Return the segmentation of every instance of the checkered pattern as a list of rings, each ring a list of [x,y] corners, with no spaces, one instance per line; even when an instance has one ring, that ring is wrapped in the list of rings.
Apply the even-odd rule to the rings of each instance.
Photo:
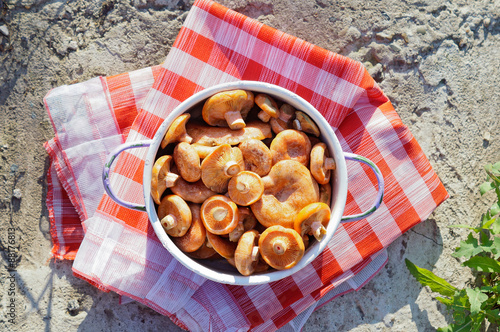
[[[114,82],[96,78],[78,87],[65,87],[52,90],[45,99],[57,133],[52,160],[66,164],[55,172],[84,224],[86,233],[76,256],[73,268],[75,273],[98,286],[137,300],[170,317],[177,324],[191,330],[273,330],[279,328],[297,328],[316,306],[343,292],[357,288],[356,280],[369,280],[386,261],[384,248],[405,231],[426,218],[447,197],[447,193],[410,132],[403,124],[388,100],[361,64],[278,31],[209,1],[197,1],[193,6],[164,64],[153,71],[157,75],[138,113],[137,100],[147,92],[147,83],[135,84],[131,81],[136,73],[125,74]],[[259,80],[282,86],[302,96],[321,112],[334,129],[344,150],[362,155],[374,161],[381,170],[385,181],[385,195],[383,205],[373,215],[363,220],[341,225],[323,253],[310,265],[292,276],[270,284],[247,287],[223,285],[204,279],[189,271],[171,257],[158,241],[144,213],[129,210],[118,205],[105,194],[96,206],[97,178],[101,170],[93,170],[94,164],[102,166],[104,153],[123,141],[124,135],[131,141],[151,138],[170,111],[189,96],[211,85],[236,80]],[[142,172],[146,150],[134,149],[123,153],[117,162],[111,181],[112,185],[122,198],[131,202],[142,203]],[[369,170],[357,163],[348,163],[349,191],[345,214],[358,213],[368,208],[376,191],[376,180]],[[70,138],[75,117],[79,120],[77,129],[86,133],[77,139]],[[52,211],[60,209],[59,205],[52,203]],[[68,116],[67,105],[72,105]],[[50,142],[45,146],[50,153]]]

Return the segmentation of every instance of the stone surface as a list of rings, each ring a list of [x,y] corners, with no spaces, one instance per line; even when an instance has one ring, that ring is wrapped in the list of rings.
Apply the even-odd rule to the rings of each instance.
[[[459,288],[472,280],[471,273],[450,255],[468,231],[446,227],[456,223],[475,225],[491,200],[478,194],[478,186],[484,179],[482,165],[499,160],[500,152],[500,72],[500,5],[499,1],[433,0],[408,1],[386,0],[302,0],[224,0],[223,4],[264,23],[325,48],[362,62],[369,69],[419,143],[450,194],[450,198],[431,215],[427,221],[413,228],[389,246],[389,262],[375,278],[359,291],[339,297],[313,314],[304,328],[304,332],[329,331],[430,331],[450,321],[446,309],[433,299],[433,294],[413,279],[404,265],[405,257],[421,266],[432,270]],[[4,245],[12,234],[18,255],[15,290],[18,320],[16,324],[9,323],[6,315],[11,272],[0,266],[0,331],[32,331],[36,329],[72,331],[119,331],[180,330],[167,318],[144,306],[134,303],[119,306],[117,294],[101,292],[71,274],[71,262],[57,262],[50,260],[51,243],[47,209],[45,205],[48,158],[42,146],[54,133],[41,99],[51,88],[87,80],[97,75],[112,75],[161,63],[168,52],[191,5],[188,0],[96,0],[92,1],[6,0],[0,8],[0,26],[8,26],[8,35],[0,38],[0,181],[0,239]],[[15,188],[22,192],[22,199],[11,199]]]

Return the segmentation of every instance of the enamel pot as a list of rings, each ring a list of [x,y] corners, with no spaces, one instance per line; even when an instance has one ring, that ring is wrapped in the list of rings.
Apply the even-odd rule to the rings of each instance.
[[[114,152],[110,154],[103,171],[103,180],[105,189],[109,196],[119,204],[134,210],[146,211],[153,228],[156,234],[163,245],[175,258],[187,268],[204,277],[217,282],[236,285],[255,285],[276,281],[295,273],[311,263],[325,248],[333,236],[340,223],[353,221],[362,219],[373,213],[380,205],[382,201],[384,183],[380,170],[373,162],[359,155],[344,152],[333,130],[321,114],[308,102],[294,93],[281,87],[266,83],[254,81],[238,81],[217,85],[203,90],[193,95],[177,106],[167,117],[159,128],[152,140],[131,142],[120,145]],[[312,240],[298,264],[287,270],[271,270],[249,276],[243,276],[233,267],[224,261],[198,260],[191,258],[181,251],[171,240],[164,230],[157,215],[155,204],[150,194],[151,186],[152,169],[163,138],[173,120],[183,113],[190,112],[197,106],[201,105],[208,98],[216,93],[234,89],[240,89],[249,90],[255,93],[265,93],[290,105],[304,112],[314,120],[321,132],[320,138],[327,146],[336,164],[336,168],[332,176],[331,218],[327,227],[327,233],[321,241]],[[109,178],[110,168],[113,162],[121,152],[133,148],[148,148],[143,175],[143,192],[145,205],[139,205],[123,201],[110,185]],[[346,160],[351,160],[367,164],[375,174],[378,182],[378,193],[373,199],[373,203],[367,211],[353,215],[343,215],[346,202],[348,183]]]

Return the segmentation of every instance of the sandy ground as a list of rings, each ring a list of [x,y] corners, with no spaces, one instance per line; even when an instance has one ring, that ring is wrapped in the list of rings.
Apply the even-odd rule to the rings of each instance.
[[[421,0],[336,0],[280,0],[272,1],[235,0],[221,3],[269,25],[323,47],[363,62],[391,100],[404,122],[411,129],[451,196],[428,220],[406,233],[389,247],[389,261],[386,267],[360,291],[342,296],[314,313],[303,331],[428,331],[450,322],[445,308],[432,299],[431,291],[422,288],[410,275],[404,265],[405,258],[432,270],[459,287],[471,281],[471,274],[450,254],[467,232],[446,227],[458,223],[477,224],[482,212],[492,203],[487,197],[481,198],[477,187],[484,179],[482,165],[500,160],[500,26],[500,2],[496,0],[469,1]],[[54,262],[50,257],[51,243],[47,210],[45,205],[48,158],[41,144],[54,135],[41,99],[52,87],[84,81],[98,75],[111,75],[158,64],[165,58],[192,3],[182,0],[124,0],[110,1],[0,0],[0,182],[0,234],[3,264],[0,268],[0,331],[27,331],[132,331],[179,330],[169,319],[137,303],[118,306],[118,295],[100,292],[71,274],[71,262]],[[11,281],[5,268],[6,244],[11,235],[19,249],[14,294],[9,295]],[[8,322],[7,306],[11,298],[16,298],[16,324]]]

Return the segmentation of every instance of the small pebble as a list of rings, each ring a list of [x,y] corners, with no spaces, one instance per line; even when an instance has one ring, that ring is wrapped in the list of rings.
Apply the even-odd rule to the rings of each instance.
[[[485,28],[488,28],[491,22],[491,19],[489,18],[485,18],[487,19],[484,19],[483,23]]]
[[[417,26],[416,32],[420,34],[426,34],[427,30],[425,26],[419,26],[418,28]]]
[[[401,49],[397,44],[393,43],[391,44],[390,45],[391,49],[396,52],[400,52],[401,50]]]
[[[72,40],[72,41],[69,42],[67,49],[72,50],[77,50],[78,48],[78,44],[77,42]]]
[[[490,132],[486,131],[483,135],[483,139],[486,141],[490,141],[491,137],[491,136]]]
[[[17,171],[19,168],[19,166],[15,164],[12,164],[10,168],[11,172],[17,172]]]
[[[73,300],[68,301],[67,309],[70,314],[73,315],[77,315],[80,309],[80,305],[76,299],[71,299]]]
[[[392,41],[394,35],[395,34],[391,33],[380,32],[376,34],[376,38],[381,40],[388,41]]]
[[[1,147],[5,150],[7,150],[9,148],[8,144],[5,144]]]
[[[16,188],[17,189],[14,189],[13,193],[13,197],[18,198],[16,199],[21,199],[22,195],[22,193],[20,189]]]
[[[4,35],[8,37],[9,35],[9,31],[6,25],[1,25],[0,28],[0,32]]]

